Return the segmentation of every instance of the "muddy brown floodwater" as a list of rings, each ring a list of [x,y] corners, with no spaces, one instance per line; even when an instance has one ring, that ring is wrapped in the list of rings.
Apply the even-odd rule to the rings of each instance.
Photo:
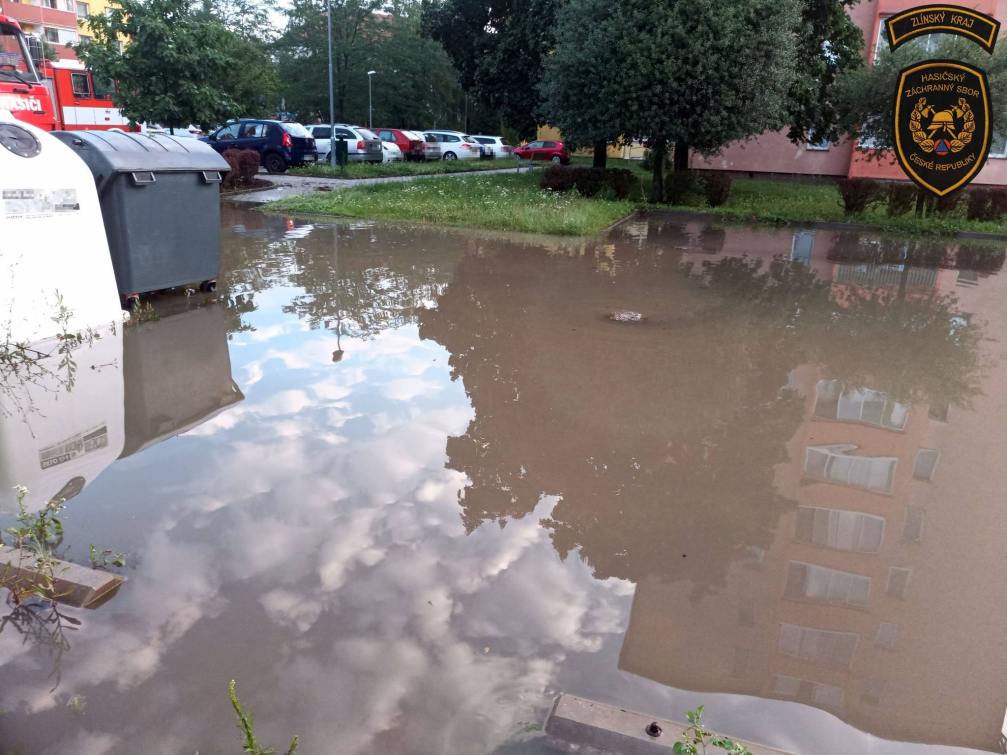
[[[50,496],[68,495],[62,556],[87,565],[89,544],[129,553],[121,592],[96,610],[6,609],[0,639],[0,752],[88,755],[238,753],[241,743],[226,693],[231,678],[255,718],[259,741],[283,748],[295,732],[306,755],[513,755],[545,751],[539,727],[556,693],[567,692],[673,719],[704,703],[711,728],[801,754],[1000,752],[1007,699],[1007,362],[1007,292],[1002,247],[803,231],[726,228],[654,218],[626,223],[603,239],[559,239],[353,222],[318,223],[224,207],[223,276],[217,302],[155,296],[158,320],[135,324],[78,351],[74,390],[40,391],[10,383],[0,398],[0,485],[27,484],[35,509]],[[0,492],[3,526],[12,523],[13,492]]]

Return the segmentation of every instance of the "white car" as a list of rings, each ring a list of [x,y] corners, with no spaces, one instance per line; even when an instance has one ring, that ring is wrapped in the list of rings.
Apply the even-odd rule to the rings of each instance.
[[[341,137],[347,141],[348,152],[347,157],[349,162],[383,162],[383,152],[380,141],[370,130],[345,124],[335,124],[337,139]],[[329,161],[331,128],[328,124],[312,124],[305,127],[315,139],[318,162],[323,163]]]
[[[383,155],[383,163],[403,161],[403,157],[401,149],[394,142],[382,141]]]
[[[472,137],[479,143],[490,148],[494,157],[498,159],[513,157],[513,148],[506,139],[500,136],[490,136],[479,135]]]
[[[173,136],[182,138],[198,138],[204,136],[204,131],[195,125],[191,124],[186,127],[175,127]],[[171,135],[171,129],[157,124],[151,124],[145,127],[146,133],[153,135],[162,134]]]
[[[442,160],[464,159],[463,160],[481,159],[484,153],[490,154],[489,150],[480,145],[473,137],[458,131],[442,130],[429,130],[424,133],[435,137],[441,145]]]

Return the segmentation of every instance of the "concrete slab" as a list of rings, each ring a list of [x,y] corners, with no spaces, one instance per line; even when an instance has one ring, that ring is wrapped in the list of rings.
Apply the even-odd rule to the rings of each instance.
[[[545,729],[549,746],[557,751],[582,755],[668,755],[689,725],[607,705],[563,693],[557,699],[547,721]],[[740,740],[734,740],[750,749],[753,755],[792,755],[782,751]],[[661,727],[661,733],[657,736],[648,735],[648,727],[655,722]]]
[[[53,561],[54,586],[50,596],[61,604],[86,608],[95,608],[113,597],[126,579],[122,576],[64,561]],[[41,573],[33,567],[33,556],[29,553],[6,546],[0,546],[0,575],[3,579],[3,585],[9,587],[20,585],[22,589],[36,583]]]

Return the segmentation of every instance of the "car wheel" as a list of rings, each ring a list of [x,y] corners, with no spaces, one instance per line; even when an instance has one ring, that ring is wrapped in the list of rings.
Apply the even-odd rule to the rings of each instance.
[[[562,159],[560,155],[557,154],[552,156],[551,161],[552,163],[557,164],[561,163]]]
[[[276,174],[285,172],[287,168],[284,158],[279,153],[271,153],[264,158],[263,165],[269,174]]]
[[[450,152],[446,152],[443,156],[443,160],[456,160],[457,158],[456,154],[453,152],[448,151]]]

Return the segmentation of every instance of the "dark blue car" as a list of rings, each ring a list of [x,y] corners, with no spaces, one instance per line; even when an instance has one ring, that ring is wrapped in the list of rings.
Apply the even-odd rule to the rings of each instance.
[[[317,161],[316,141],[301,124],[267,120],[243,119],[228,125],[201,139],[219,153],[232,149],[252,149],[260,153],[262,166],[270,173],[281,173],[291,166],[297,166]]]

